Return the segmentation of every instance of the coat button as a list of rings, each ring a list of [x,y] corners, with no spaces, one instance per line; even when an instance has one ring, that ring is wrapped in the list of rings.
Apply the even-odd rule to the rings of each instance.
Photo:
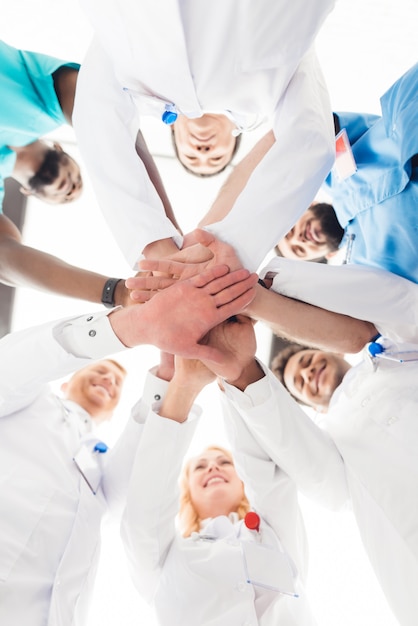
[[[95,337],[96,335],[96,331],[94,330],[90,330],[89,332],[89,336],[91,337]]]
[[[157,401],[161,400],[161,395],[159,394],[155,394],[154,396],[154,400]]]
[[[386,424],[389,426],[398,421],[399,418],[396,416],[392,416],[387,419]]]
[[[366,396],[361,402],[361,407],[363,407],[363,408],[367,406],[368,405],[370,401],[370,397],[368,396]]]
[[[93,316],[89,316],[88,318],[87,316],[87,322],[92,321],[93,320]]]

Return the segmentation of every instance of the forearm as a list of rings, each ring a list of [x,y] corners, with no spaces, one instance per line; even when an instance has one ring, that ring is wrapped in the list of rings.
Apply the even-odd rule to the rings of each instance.
[[[27,287],[39,289],[66,296],[97,303],[101,303],[103,288],[108,277],[97,273],[88,271],[69,264],[54,256],[27,246],[8,238],[0,238],[0,279],[3,283],[16,287]],[[122,304],[129,299],[128,291],[122,280],[117,286],[115,292],[115,304]]]
[[[178,479],[184,458],[194,433],[197,420],[191,420],[183,425],[177,424],[173,420],[163,419],[151,412],[147,418],[137,450],[129,487],[126,510],[123,517],[121,531],[123,542],[134,572],[136,586],[147,601],[152,601],[169,548],[175,536],[175,517],[178,511]]]
[[[377,333],[375,326],[370,322],[356,319],[349,316],[330,311],[287,297],[258,285],[255,299],[246,309],[246,313],[255,319],[262,321],[271,327],[272,331],[279,336],[306,345],[326,350],[344,353],[355,353],[361,350]]]
[[[113,71],[112,62],[102,47],[95,40],[88,51],[79,74],[73,121],[79,147],[90,176],[101,210],[121,250],[131,267],[135,267],[145,248],[152,242],[173,238],[181,246],[182,238],[175,226],[167,217],[162,200],[147,171],[146,165],[138,155],[135,146],[139,122],[132,94],[123,89]],[[103,128],[111,128],[112,132],[103,132]],[[96,158],[99,152],[101,159]]]
[[[186,421],[196,398],[202,389],[202,385],[194,384],[194,380],[180,380],[175,373],[169,384],[166,394],[158,414],[162,417],[181,423]]]

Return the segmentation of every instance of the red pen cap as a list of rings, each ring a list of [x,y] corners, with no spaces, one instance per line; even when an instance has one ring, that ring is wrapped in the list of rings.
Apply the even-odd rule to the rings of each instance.
[[[253,511],[249,511],[246,515],[244,519],[244,522],[247,528],[251,530],[254,530],[258,532],[260,527],[260,519],[259,515],[255,512]]]

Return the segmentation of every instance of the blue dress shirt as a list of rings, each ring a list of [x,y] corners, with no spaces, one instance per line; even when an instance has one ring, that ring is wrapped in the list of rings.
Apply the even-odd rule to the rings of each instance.
[[[345,242],[349,235],[353,242],[349,262],[385,269],[418,283],[418,169],[416,160],[411,158],[418,153],[418,63],[395,83],[381,98],[382,117],[355,113],[337,113],[340,127],[346,128],[357,167],[356,173],[344,180],[339,180],[334,170],[327,178],[326,186],[332,197],[332,202],[339,221],[346,233]]]

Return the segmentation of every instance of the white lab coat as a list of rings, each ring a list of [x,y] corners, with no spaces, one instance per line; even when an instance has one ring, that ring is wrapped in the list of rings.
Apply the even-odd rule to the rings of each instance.
[[[62,327],[70,328],[72,321],[64,324],[50,323],[9,335],[0,342],[0,554],[0,623],[5,626],[80,626],[85,623],[99,553],[101,520],[109,504],[120,509],[126,490],[133,457],[141,428],[136,421],[130,419],[118,446],[98,458],[103,479],[95,496],[73,461],[83,442],[88,442],[90,449],[96,441],[90,416],[77,404],[60,399],[44,384],[92,362],[87,358],[77,358],[63,348],[59,341]],[[137,411],[144,410],[139,403]],[[107,353],[103,345],[103,357]]]
[[[306,626],[314,624],[303,588],[307,565],[307,549],[305,531],[297,499],[296,486],[283,471],[275,465],[253,438],[241,420],[231,437],[234,449],[245,452],[238,468],[245,485],[248,497],[261,518],[261,533],[263,545],[275,545],[279,542],[297,570],[296,588],[299,598],[266,590],[246,582],[240,539],[254,541],[254,533],[246,529],[243,524],[222,516],[206,521],[202,534],[213,538],[206,540],[195,534],[188,538],[179,537],[175,527],[175,517],[178,510],[178,478],[183,460],[195,430],[197,420],[193,414],[182,425],[151,412],[147,419],[132,474],[127,505],[122,524],[122,534],[134,581],[141,595],[149,602],[153,604],[161,626],[240,626]]]
[[[402,626],[415,626],[418,612],[418,473],[418,385],[418,360],[403,363],[377,358],[372,361],[366,353],[362,363],[349,371],[332,397],[330,408],[324,419],[326,429],[341,456],[346,473],[352,506],[366,551],[388,602]],[[417,325],[417,285],[393,274],[359,266],[325,267],[280,259],[265,269],[279,270],[272,287],[290,296],[343,313],[374,322],[382,334],[392,339],[383,341],[395,351],[418,350]],[[334,489],[334,477],[326,468],[327,453],[316,445],[322,435],[318,428],[314,437],[303,412],[271,375],[270,389],[258,388],[258,395],[264,395],[267,407],[260,402],[246,422],[259,431],[258,438],[264,442],[268,436],[272,444],[268,450],[272,457],[285,468],[301,489],[309,487],[310,468],[324,469],[324,482]],[[298,441],[296,446],[283,445],[280,437],[283,432],[290,441]],[[276,425],[276,436],[272,435],[273,421]]]
[[[236,248],[246,268],[255,268],[311,202],[332,165],[335,154],[331,111],[326,86],[312,47],[316,34],[336,0],[286,2],[282,0],[212,0],[83,0],[83,5],[96,32],[96,37],[82,65],[78,80],[73,122],[79,146],[94,186],[101,209],[121,249],[133,267],[147,243],[172,236],[178,245],[183,241],[165,215],[162,203],[136,153],[134,143],[139,124],[136,113],[161,117],[167,105],[175,105],[178,112],[193,118],[208,112],[227,113],[243,131],[250,130],[265,120],[271,120],[277,141],[252,175],[245,189],[238,198],[230,215],[209,229]]]

